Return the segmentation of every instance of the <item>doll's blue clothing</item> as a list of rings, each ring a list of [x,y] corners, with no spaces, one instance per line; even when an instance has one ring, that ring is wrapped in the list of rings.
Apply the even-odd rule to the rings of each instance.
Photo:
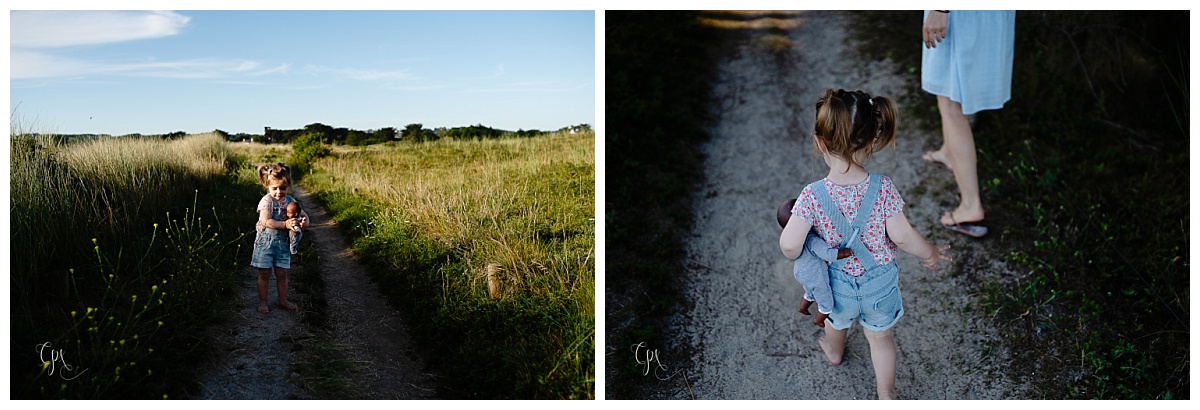
[[[795,261],[793,271],[795,279],[805,288],[804,300],[815,301],[818,305],[818,311],[826,314],[831,313],[834,306],[834,302],[830,284],[830,263],[837,261],[838,248],[831,247],[811,229],[806,238],[804,249],[800,255]]]

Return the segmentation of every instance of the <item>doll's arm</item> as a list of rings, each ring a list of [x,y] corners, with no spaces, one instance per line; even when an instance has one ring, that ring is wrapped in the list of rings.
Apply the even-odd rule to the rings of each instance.
[[[833,262],[837,260],[839,255],[839,249],[830,246],[821,238],[812,231],[810,230],[806,238],[805,248],[821,259],[827,262]]]

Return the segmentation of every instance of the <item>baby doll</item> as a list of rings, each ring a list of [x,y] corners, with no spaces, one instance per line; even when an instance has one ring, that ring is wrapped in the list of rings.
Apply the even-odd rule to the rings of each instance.
[[[810,315],[809,308],[813,301],[817,302],[819,316],[827,316],[833,309],[834,303],[829,281],[829,262],[848,257],[852,255],[852,251],[848,247],[840,249],[831,247],[811,229],[806,239],[805,250],[796,260],[794,264],[794,275],[796,279],[805,289],[805,293],[797,311],[805,315]],[[797,199],[790,199],[782,204],[777,212],[777,218],[781,227],[785,227],[792,214],[791,211]],[[822,321],[824,317],[817,317]]]
[[[290,247],[290,252],[294,259],[298,256],[298,247],[299,241],[303,235],[302,230],[299,226],[295,226],[289,233]],[[290,202],[286,208],[287,215],[288,219],[297,218],[307,219],[300,213],[302,212],[298,202]]]

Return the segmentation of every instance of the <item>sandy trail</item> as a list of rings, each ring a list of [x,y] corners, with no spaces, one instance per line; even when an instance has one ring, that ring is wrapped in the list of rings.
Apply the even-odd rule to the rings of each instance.
[[[321,208],[308,193],[296,188],[293,196],[305,207],[311,222],[302,240],[311,241],[319,254],[333,342],[352,357],[346,358],[361,366],[362,371],[351,376],[363,395],[354,399],[413,399],[434,398],[436,393],[435,376],[424,371],[424,365],[415,352],[402,319],[388,304],[350,250],[345,240],[325,209]],[[247,268],[250,277],[238,291],[238,323],[216,331],[218,342],[225,354],[206,373],[200,399],[273,399],[310,398],[301,386],[298,372],[292,366],[304,344],[313,338],[312,330],[298,320],[299,314],[278,308],[274,277],[270,283],[268,300],[272,309],[267,315],[257,313],[256,269]],[[298,293],[293,282],[288,299],[298,304],[307,296]],[[295,274],[289,274],[289,281],[294,281]]]
[[[858,324],[850,330],[845,361],[839,366],[829,366],[816,343],[821,331],[795,310],[803,290],[791,275],[792,262],[780,254],[775,209],[786,199],[796,197],[805,184],[825,177],[829,168],[811,151],[813,104],[825,88],[859,89],[900,100],[906,79],[895,75],[890,62],[864,63],[846,42],[847,14],[840,12],[804,12],[794,15],[802,24],[787,30],[786,50],[774,54],[766,30],[730,30],[726,55],[721,58],[713,94],[715,122],[706,146],[706,182],[696,192],[694,207],[695,223],[686,244],[688,270],[683,288],[686,305],[673,317],[670,331],[681,351],[659,351],[661,362],[678,367],[666,389],[650,394],[654,398],[702,399],[875,399],[875,378],[867,343]],[[1024,387],[1013,385],[1003,370],[1007,359],[996,330],[975,306],[978,284],[966,281],[964,269],[1004,274],[1003,264],[990,262],[1002,251],[987,248],[988,240],[972,240],[937,227],[937,215],[958,201],[951,174],[920,161],[921,153],[940,144],[940,135],[907,127],[902,116],[895,150],[880,151],[866,166],[869,171],[891,176],[904,199],[907,219],[933,243],[950,243],[956,262],[932,273],[920,267],[916,258],[901,251],[898,257],[906,314],[894,328],[898,359],[896,391],[905,399],[994,399],[1020,397]]]

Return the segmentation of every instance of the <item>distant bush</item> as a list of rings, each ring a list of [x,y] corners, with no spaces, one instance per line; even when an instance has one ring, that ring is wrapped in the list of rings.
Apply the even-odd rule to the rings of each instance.
[[[323,142],[323,135],[319,133],[307,133],[295,139],[292,144],[293,150],[290,165],[298,171],[298,175],[302,175],[308,171],[311,165],[314,160],[328,156],[331,152],[331,148]]]

